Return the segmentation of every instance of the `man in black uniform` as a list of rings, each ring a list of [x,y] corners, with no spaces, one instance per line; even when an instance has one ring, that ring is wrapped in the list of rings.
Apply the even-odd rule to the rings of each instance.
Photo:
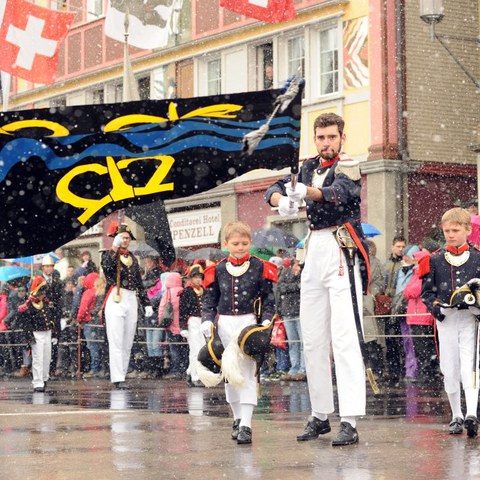
[[[270,206],[278,206],[280,216],[297,215],[300,206],[305,201],[309,234],[305,242],[306,254],[301,280],[300,321],[303,336],[305,364],[312,410],[312,415],[303,433],[296,438],[300,441],[315,439],[331,430],[328,415],[334,411],[330,350],[332,346],[334,358],[341,423],[339,432],[331,445],[338,446],[357,443],[356,418],[365,414],[366,398],[364,366],[359,339],[361,335],[362,289],[366,292],[368,283],[368,251],[360,224],[361,178],[359,164],[341,152],[345,139],[343,119],[334,113],[325,113],[316,118],[313,126],[314,141],[319,155],[305,161],[301,168],[297,185],[292,184],[290,176],[278,181],[267,190],[265,197]],[[355,265],[347,270],[347,257],[337,240],[339,228],[347,233],[357,250]]]
[[[110,378],[115,387],[121,389],[127,388],[125,377],[128,370],[129,361],[138,319],[138,299],[145,310],[145,316],[150,318],[153,314],[153,310],[142,281],[139,265],[137,260],[128,249],[129,242],[134,238],[130,228],[127,224],[112,224],[108,235],[115,237],[111,249],[104,252],[102,259],[102,266],[107,282],[107,299],[105,305],[105,318],[107,335],[109,346]]]

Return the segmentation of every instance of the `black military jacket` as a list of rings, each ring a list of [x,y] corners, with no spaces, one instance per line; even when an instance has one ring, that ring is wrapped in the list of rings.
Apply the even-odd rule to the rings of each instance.
[[[313,175],[316,170],[321,174],[328,170],[321,189],[324,198],[321,202],[306,199],[307,222],[310,229],[320,229],[332,226],[342,225],[348,222],[355,226],[360,220],[361,187],[360,180],[354,181],[344,174],[335,172],[340,162],[336,161],[331,167],[320,167],[320,160],[318,156],[305,161],[300,169],[298,181],[308,186],[312,186]],[[291,181],[289,176],[279,180],[268,189],[264,196],[268,204],[274,191],[286,196],[285,184]]]
[[[204,282],[205,292],[202,298],[202,321],[215,321],[216,314],[227,315],[241,315],[255,313],[254,304],[259,297],[261,304],[261,320],[271,320],[275,311],[275,302],[272,283],[277,281],[276,265],[266,262],[255,256],[245,259],[250,261],[250,266],[244,274],[236,277],[227,272],[227,263],[231,258],[223,260],[217,264],[206,269]]]
[[[19,322],[26,335],[27,341],[29,342],[33,341],[33,332],[40,331],[45,331],[52,330],[52,334],[55,334],[56,330],[52,310],[48,307],[47,303],[43,300],[43,307],[40,309],[35,308],[32,301],[30,299],[26,305],[26,310],[19,311]]]
[[[427,273],[423,276],[421,298],[431,313],[440,321],[446,317],[441,313],[438,303],[449,304],[453,292],[473,278],[480,278],[480,252],[475,248],[471,246],[469,248],[470,256],[466,263],[460,266],[455,266],[449,263],[445,257],[446,250],[441,249],[431,255],[429,261],[431,265],[423,268]]]
[[[120,261],[120,287],[132,291],[136,291],[140,302],[143,307],[151,306],[151,303],[147,295],[141,276],[139,264],[137,259],[131,252],[122,250],[119,254],[131,257],[133,261],[131,266],[129,268]],[[109,292],[111,288],[116,287],[117,277],[117,265],[118,261],[116,252],[112,250],[108,250],[103,253],[102,260],[102,267],[106,278],[107,286],[107,292]]]

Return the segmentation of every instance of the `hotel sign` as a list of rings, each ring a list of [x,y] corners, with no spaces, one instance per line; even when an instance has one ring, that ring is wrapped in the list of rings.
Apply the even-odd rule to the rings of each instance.
[[[174,246],[177,247],[184,247],[219,243],[221,224],[221,208],[210,208],[197,210],[168,214],[168,218]]]

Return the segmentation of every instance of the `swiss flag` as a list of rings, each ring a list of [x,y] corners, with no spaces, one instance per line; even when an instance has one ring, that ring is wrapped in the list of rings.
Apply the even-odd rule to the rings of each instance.
[[[293,19],[296,15],[292,0],[220,0],[220,5],[227,9],[243,15],[267,22],[279,22]]]
[[[0,0],[0,70],[35,83],[46,84],[53,83],[57,72],[58,54],[60,45],[66,36],[69,28],[75,17],[75,13],[55,11],[37,6],[25,0]]]

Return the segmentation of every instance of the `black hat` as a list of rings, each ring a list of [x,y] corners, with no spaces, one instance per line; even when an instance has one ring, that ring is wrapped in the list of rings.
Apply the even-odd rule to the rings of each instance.
[[[469,306],[478,306],[477,299],[474,291],[467,284],[460,287],[453,292],[450,299],[450,306],[454,307],[458,309],[468,309]]]
[[[245,380],[240,368],[240,360],[242,355],[249,357],[256,362],[258,372],[269,349],[273,327],[273,321],[269,324],[265,326],[255,324],[245,327],[239,334],[237,339],[232,340],[226,348],[222,358],[222,369],[225,379],[236,388],[243,387]]]
[[[115,237],[117,235],[121,233],[129,233],[130,236],[132,240],[136,240],[136,239],[133,234],[129,225],[125,223],[112,222],[109,226],[107,236],[111,237]]]
[[[197,357],[197,371],[199,378],[205,386],[210,387],[218,385],[223,380],[223,374],[221,370],[222,357],[224,350],[223,345],[214,328],[212,328],[212,333],[206,345],[203,346],[200,350]]]

